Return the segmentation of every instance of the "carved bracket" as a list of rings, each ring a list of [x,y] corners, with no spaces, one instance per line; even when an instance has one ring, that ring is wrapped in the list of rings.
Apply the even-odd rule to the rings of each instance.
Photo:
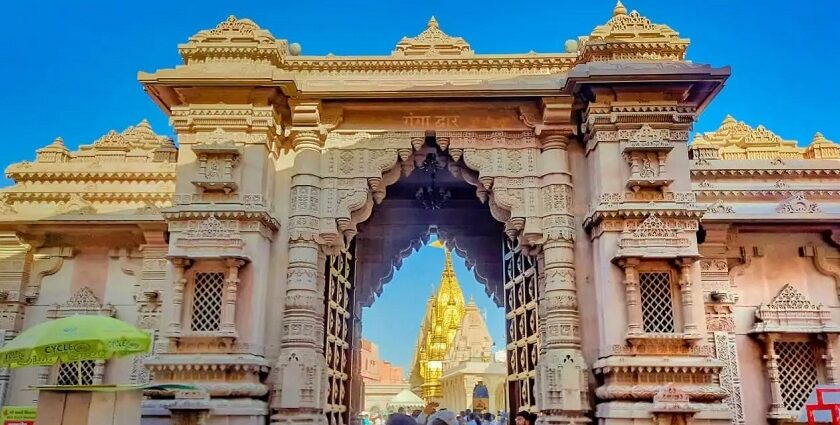
[[[815,268],[821,273],[834,279],[838,296],[840,298],[840,254],[831,255],[828,249],[811,245],[800,247],[799,251],[801,257],[808,257],[812,258]]]

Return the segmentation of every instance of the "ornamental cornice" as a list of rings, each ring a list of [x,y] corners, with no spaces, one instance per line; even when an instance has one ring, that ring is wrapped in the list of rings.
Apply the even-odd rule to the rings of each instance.
[[[653,400],[662,389],[663,385],[659,384],[621,383],[609,384],[598,387],[595,392],[598,397],[605,400]],[[680,384],[679,389],[692,400],[697,401],[717,401],[722,400],[729,396],[728,392],[716,384],[708,383],[710,384]]]
[[[221,220],[236,220],[244,222],[250,221],[259,223],[265,226],[272,232],[276,232],[280,227],[280,222],[269,210],[245,210],[233,208],[229,209],[219,209],[220,206],[215,206],[213,210],[185,210],[173,207],[162,211],[162,215],[172,226],[174,222],[190,220],[206,220],[212,217]],[[241,226],[239,230],[244,230]]]
[[[75,197],[81,197],[87,201],[94,202],[127,203],[147,200],[154,201],[169,201],[172,197],[172,193],[168,192],[82,192],[75,191],[71,192],[27,192],[9,191],[5,193],[7,201],[12,202],[67,202]]]
[[[700,198],[766,198],[779,200],[783,200],[799,193],[809,197],[820,198],[840,198],[840,190],[817,189],[813,190],[793,188],[794,189],[782,189],[730,190],[717,190],[709,189],[695,190],[694,193]]]
[[[840,176],[840,163],[831,163],[822,168],[799,167],[793,168],[789,168],[775,167],[767,163],[757,164],[739,164],[743,167],[733,164],[723,163],[723,161],[717,160],[707,165],[697,164],[698,160],[694,162],[690,171],[692,177],[713,176],[741,178],[751,178],[765,176],[799,176],[803,177]],[[724,166],[727,168],[718,168],[718,166]]]
[[[161,354],[147,357],[143,363],[153,371],[234,371],[257,372],[266,372],[270,366],[269,362],[262,357],[247,355],[242,355],[192,354]]]
[[[505,75],[542,75],[566,72],[577,64],[577,59],[574,55],[564,54],[544,54],[531,53],[527,54],[495,55],[477,55],[469,57],[451,58],[439,57],[407,58],[396,58],[388,56],[362,56],[344,57],[340,56],[310,57],[305,56],[290,58],[280,67],[284,70],[302,72],[304,77],[314,76],[318,74],[333,75],[337,73],[358,74],[375,74],[381,76],[399,76],[428,74]]]
[[[109,183],[119,183],[131,181],[172,181],[176,180],[175,167],[173,163],[172,166],[160,167],[162,170],[152,170],[132,172],[128,171],[115,172],[105,171],[48,169],[28,171],[21,171],[13,165],[7,169],[6,176],[11,179],[18,181],[40,181],[64,183],[78,181],[93,181]]]
[[[592,368],[594,373],[603,375],[616,373],[633,372],[652,373],[663,372],[697,374],[714,374],[718,372],[725,366],[723,362],[711,356],[695,356],[647,355],[640,356],[614,355],[597,360]]]

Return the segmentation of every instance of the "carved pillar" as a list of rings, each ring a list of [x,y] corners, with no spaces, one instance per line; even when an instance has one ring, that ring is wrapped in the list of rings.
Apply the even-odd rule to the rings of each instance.
[[[319,120],[319,104],[315,102],[300,102],[293,106],[293,128],[291,136],[291,144],[296,154],[290,190],[289,250],[283,330],[278,361],[278,372],[277,390],[272,401],[272,407],[276,412],[271,418],[272,424],[287,423],[326,423],[324,412],[325,360],[323,351],[324,335],[324,295],[318,282],[320,245],[317,240],[320,226],[320,161],[323,138],[318,128]]]
[[[680,276],[679,280],[681,301],[683,320],[683,333],[689,335],[696,335],[698,334],[693,305],[693,295],[691,277],[691,268],[694,261],[690,258],[682,258],[677,260],[677,264],[680,270]]]
[[[840,379],[838,376],[838,371],[835,354],[838,349],[837,336],[836,334],[825,334],[825,343],[826,347],[825,354],[822,356],[824,361],[826,372],[826,383],[830,385],[836,385]]]
[[[778,357],[775,352],[775,345],[776,335],[772,334],[767,334],[765,342],[765,353],[764,358],[766,362],[771,395],[770,414],[774,412],[781,412],[785,410],[781,393],[780,379],[777,361]]]
[[[105,360],[96,360],[94,363],[94,367],[93,371],[92,382],[91,380],[92,385],[102,385],[104,382],[105,364]]]
[[[236,335],[235,319],[238,286],[239,280],[239,268],[245,264],[244,260],[233,258],[227,258],[225,262],[228,267],[227,277],[224,284],[223,295],[223,308],[221,320],[221,333],[227,335]]]
[[[176,258],[172,260],[175,272],[173,281],[171,305],[170,320],[168,328],[168,332],[173,335],[181,334],[182,329],[183,307],[184,291],[186,283],[185,273],[191,262],[190,260],[182,258]]]
[[[627,332],[628,336],[633,335],[641,335],[644,333],[643,320],[643,316],[641,304],[640,286],[637,268],[640,262],[637,258],[629,258],[622,261],[620,265],[624,268],[625,278],[626,304],[628,320]]]
[[[582,414],[589,410],[587,380],[588,369],[581,351],[580,321],[574,263],[574,218],[572,214],[572,184],[570,170],[568,165],[567,136],[558,132],[545,132],[541,138],[542,150],[539,163],[543,174],[543,183],[541,188],[543,223],[543,235],[544,285],[539,303],[541,344],[537,381],[539,387],[537,403],[544,416],[545,423],[575,423],[587,421]]]

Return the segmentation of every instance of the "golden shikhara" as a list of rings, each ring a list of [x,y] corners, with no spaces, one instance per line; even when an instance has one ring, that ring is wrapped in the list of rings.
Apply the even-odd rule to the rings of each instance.
[[[438,289],[435,294],[430,297],[419,333],[412,366],[410,380],[411,385],[427,402],[442,398],[442,387],[439,381],[443,371],[443,362],[461,324],[465,313],[465,300],[453,268],[451,252],[445,248],[445,265]],[[443,247],[438,242],[432,246]]]

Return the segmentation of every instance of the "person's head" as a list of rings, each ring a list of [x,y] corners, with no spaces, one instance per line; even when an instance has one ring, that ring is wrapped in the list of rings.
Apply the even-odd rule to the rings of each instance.
[[[492,421],[492,414],[488,412],[487,412],[482,416],[484,416],[483,419],[488,421]]]
[[[405,408],[403,407],[399,407],[397,413],[401,414],[405,414]]]
[[[458,424],[456,416],[454,412],[445,409],[441,409],[429,418],[429,425],[456,425]]]
[[[412,417],[418,417],[422,411],[423,410],[417,409],[415,409],[411,414]]]
[[[521,411],[516,414],[515,421],[515,425],[535,425],[536,418],[534,414],[530,412],[525,411]]]
[[[389,416],[386,425],[417,425],[416,420],[410,416],[400,413],[396,413]]]

